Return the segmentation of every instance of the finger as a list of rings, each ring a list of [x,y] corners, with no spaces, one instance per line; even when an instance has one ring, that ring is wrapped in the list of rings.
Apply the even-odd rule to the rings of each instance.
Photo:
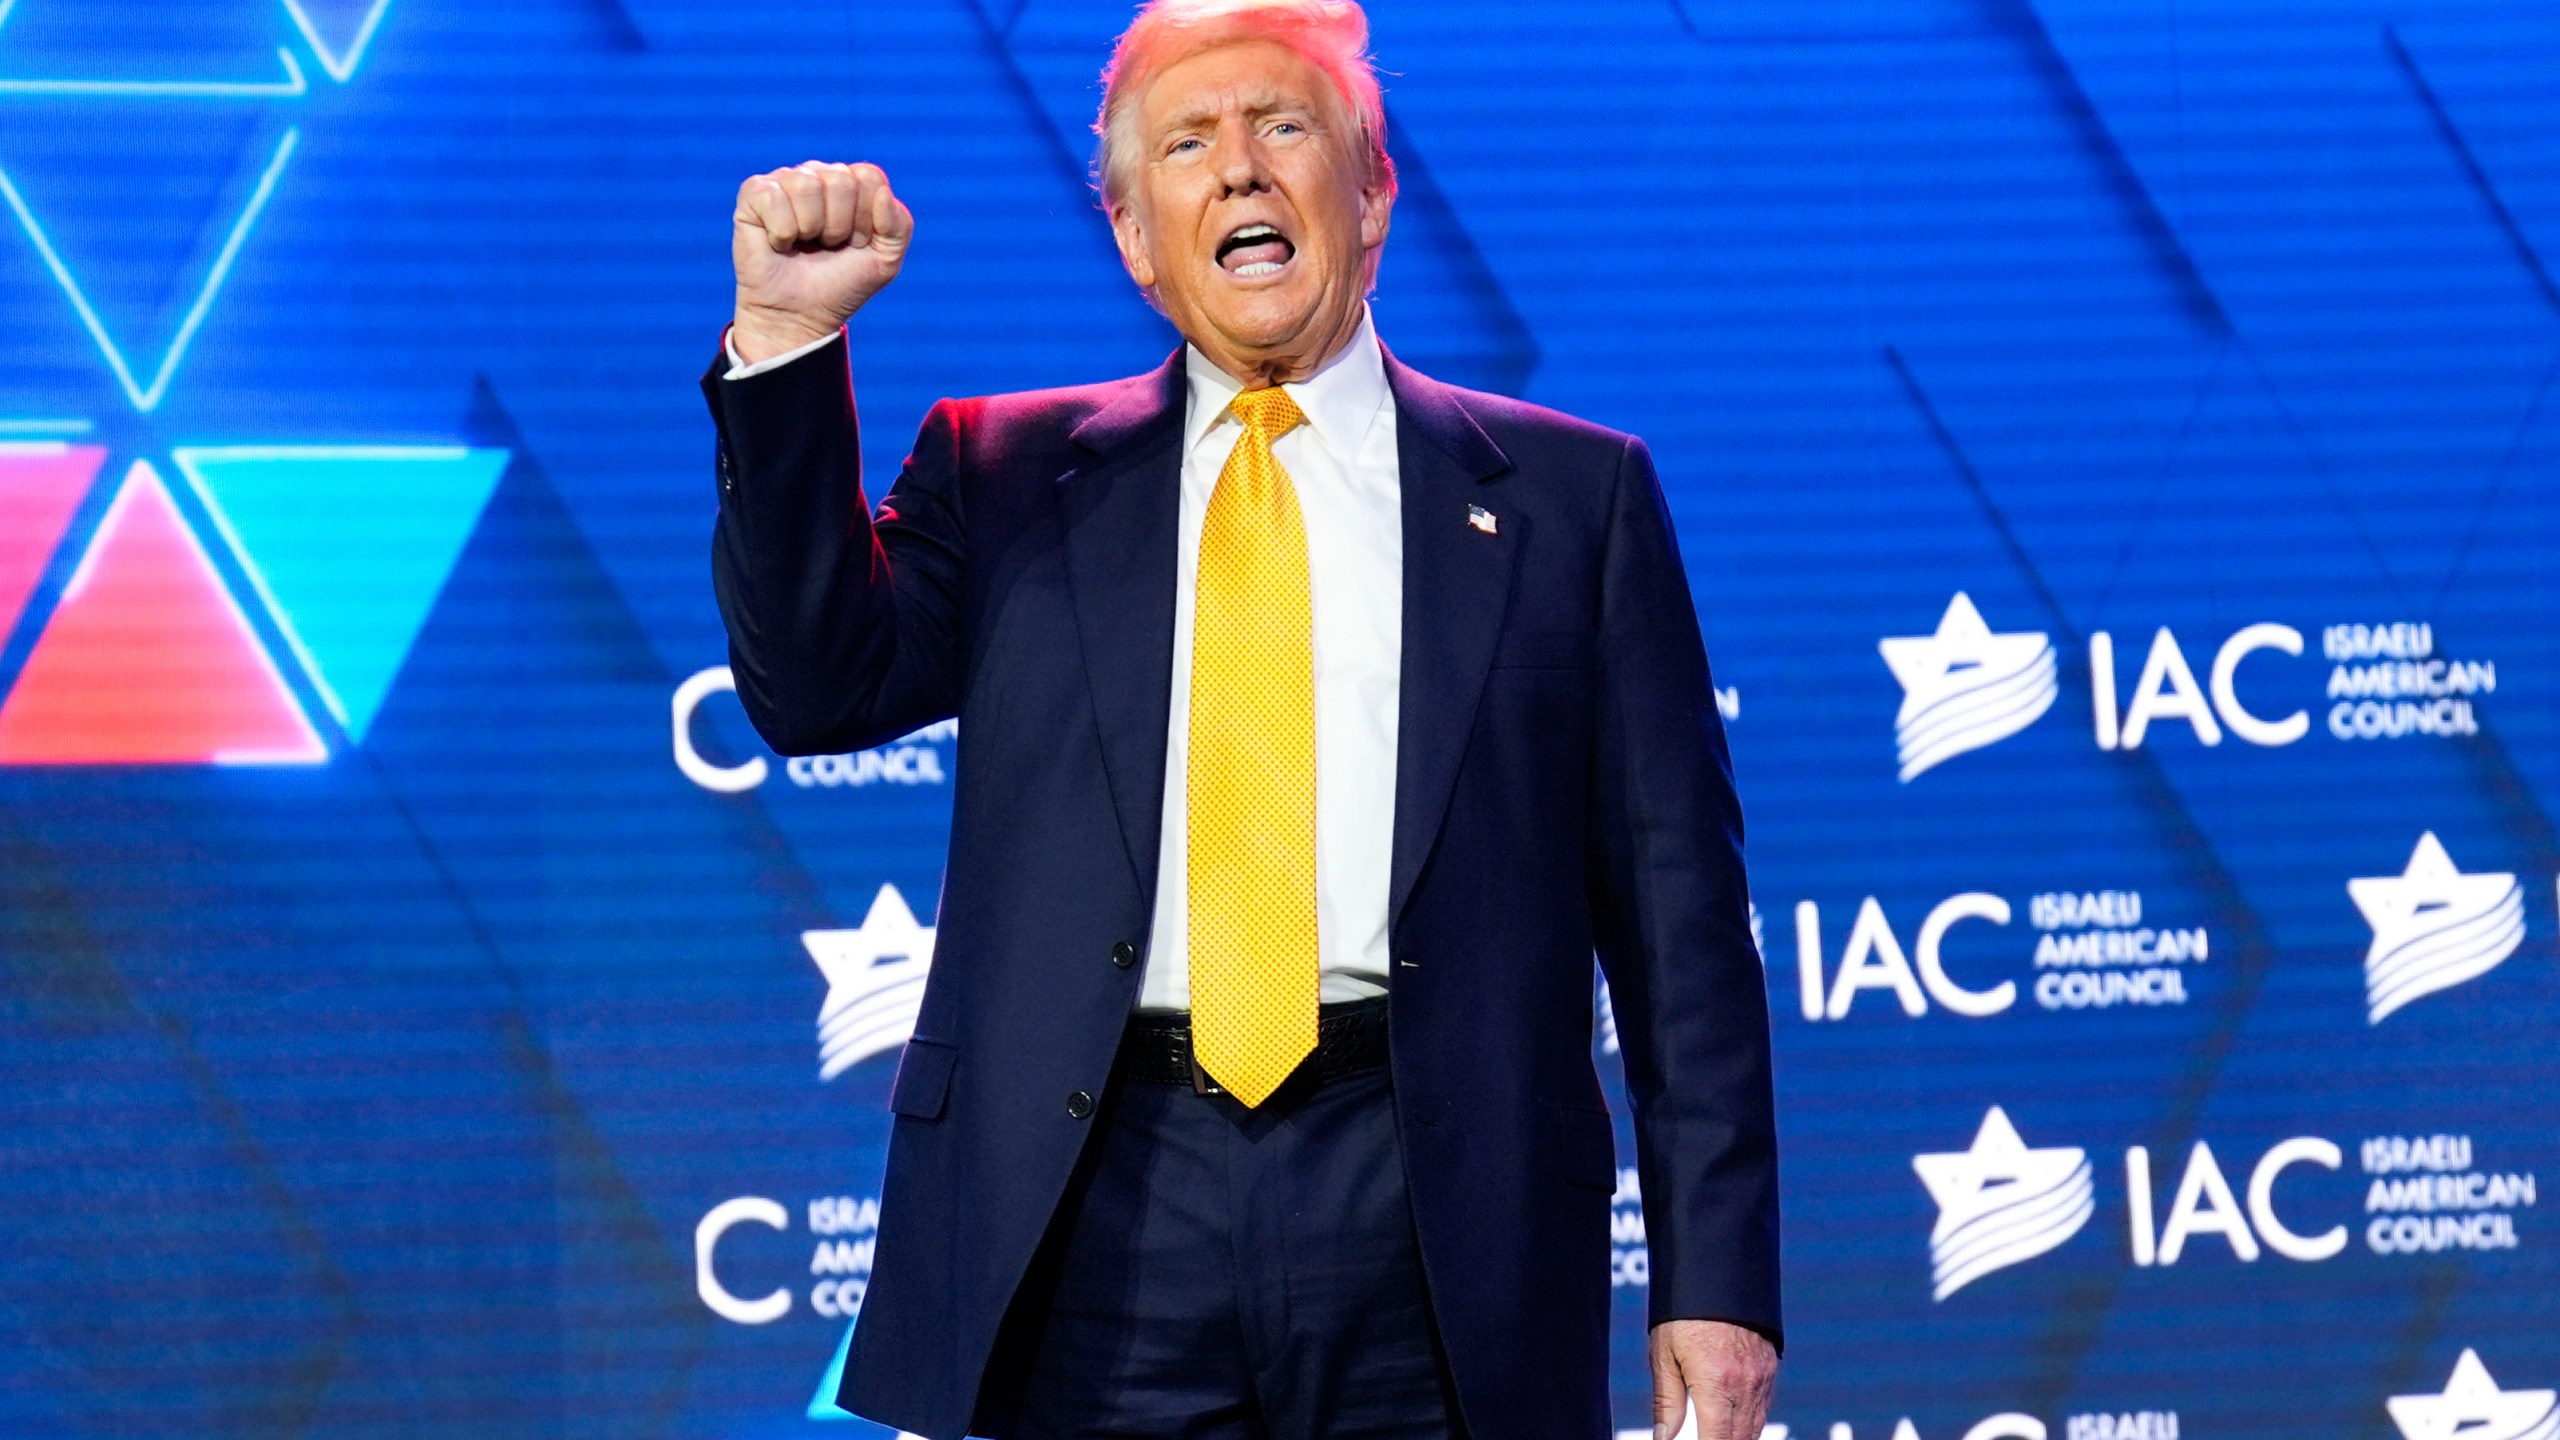
[[[795,222],[795,248],[811,248],[819,242],[824,230],[824,203],[822,187],[817,177],[806,170],[796,168],[782,173],[779,178],[781,187],[789,199]]]
[[[1665,1346],[1658,1348],[1652,1358],[1653,1386],[1653,1440],[1668,1440],[1680,1429],[1687,1403],[1687,1389],[1677,1361]]]
[[[787,253],[794,248],[796,240],[796,223],[788,198],[772,175],[760,175],[749,180],[742,191],[741,200],[746,219],[764,232],[766,241],[774,250]]]
[[[824,209],[823,243],[830,249],[841,248],[850,243],[858,224],[858,190],[848,167],[839,164],[821,167],[817,172]]]
[[[808,212],[804,217],[811,227],[806,239],[815,246],[832,249],[844,244],[845,219],[840,213],[845,199],[834,192],[829,180],[830,171],[839,168],[813,159],[792,168],[796,174],[806,176],[811,183],[805,193],[809,197]]]
[[[823,245],[827,222],[823,163],[811,158],[785,171],[785,182],[793,197],[794,207],[802,226],[803,248]]]
[[[873,222],[877,211],[877,195],[887,188],[887,179],[884,172],[876,165],[864,162],[848,166],[855,192],[851,243],[858,246],[869,245],[877,232]]]
[[[873,232],[881,239],[902,246],[912,237],[914,225],[912,212],[892,193],[885,180],[875,194],[871,219]]]

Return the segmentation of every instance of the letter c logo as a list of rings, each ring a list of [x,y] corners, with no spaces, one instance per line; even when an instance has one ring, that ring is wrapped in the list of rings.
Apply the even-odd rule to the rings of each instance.
[[[741,1324],[760,1325],[779,1319],[789,1312],[794,1298],[788,1288],[780,1288],[756,1300],[743,1300],[727,1291],[716,1278],[713,1262],[717,1245],[727,1230],[740,1223],[754,1222],[780,1231],[788,1229],[789,1215],[782,1205],[768,1198],[751,1196],[730,1199],[712,1208],[696,1226],[695,1243],[697,1292],[707,1307],[722,1318]]]
[[[1970,991],[1956,984],[1943,968],[1942,945],[1947,932],[1960,920],[1977,919],[2006,926],[2013,914],[2007,901],[1996,895],[1976,892],[1954,896],[1933,909],[1922,924],[1916,945],[1920,978],[1932,997],[1949,1010],[1964,1016],[1979,1018],[2003,1012],[2014,1003],[2018,989],[2013,981],[2004,981],[1986,991]]]
[[[702,670],[685,680],[675,691],[672,702],[672,742],[675,765],[689,780],[705,789],[721,793],[738,793],[759,787],[768,776],[768,763],[761,755],[735,766],[716,766],[704,758],[693,745],[691,726],[694,711],[710,694],[736,689],[733,671],[725,665]]]
[[[2318,1236],[2303,1236],[2287,1228],[2274,1212],[2273,1189],[2279,1174],[2290,1165],[2308,1163],[2333,1171],[2342,1167],[2343,1153],[2335,1143],[2319,1137],[2298,1137],[2282,1142],[2266,1153],[2253,1172],[2248,1189],[2247,1201],[2252,1221],[2269,1248],[2290,1259],[2306,1262],[2323,1261],[2340,1253],[2349,1242],[2346,1226],[2338,1225]]]
[[[2286,746],[2302,738],[2309,726],[2308,713],[2299,710],[2281,720],[2271,721],[2260,718],[2246,709],[2237,697],[2235,679],[2240,661],[2257,650],[2272,649],[2296,657],[2304,652],[2304,638],[2290,626],[2272,623],[2253,624],[2232,635],[2217,654],[2209,680],[2213,703],[2233,733],[2250,743],[2264,747]]]

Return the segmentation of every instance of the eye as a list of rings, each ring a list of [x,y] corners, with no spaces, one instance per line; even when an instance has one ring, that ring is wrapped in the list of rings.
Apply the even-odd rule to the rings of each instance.
[[[1185,137],[1174,142],[1166,153],[1171,156],[1204,149],[1204,143],[1196,137]]]
[[[1272,133],[1292,135],[1304,133],[1304,127],[1297,122],[1284,120],[1275,122],[1271,128]]]

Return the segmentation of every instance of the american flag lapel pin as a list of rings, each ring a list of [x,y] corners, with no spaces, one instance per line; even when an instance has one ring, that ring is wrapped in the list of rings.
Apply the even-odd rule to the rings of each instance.
[[[1481,506],[1470,503],[1467,509],[1467,522],[1470,527],[1487,535],[1494,535],[1498,533],[1498,520],[1495,514]]]

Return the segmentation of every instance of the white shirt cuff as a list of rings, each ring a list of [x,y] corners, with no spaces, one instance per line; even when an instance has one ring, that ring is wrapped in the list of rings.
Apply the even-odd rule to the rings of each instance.
[[[725,330],[722,341],[731,367],[723,375],[723,380],[736,381],[752,377],[778,368],[802,357],[828,344],[842,332],[826,335],[795,348],[751,364],[744,361]]]

